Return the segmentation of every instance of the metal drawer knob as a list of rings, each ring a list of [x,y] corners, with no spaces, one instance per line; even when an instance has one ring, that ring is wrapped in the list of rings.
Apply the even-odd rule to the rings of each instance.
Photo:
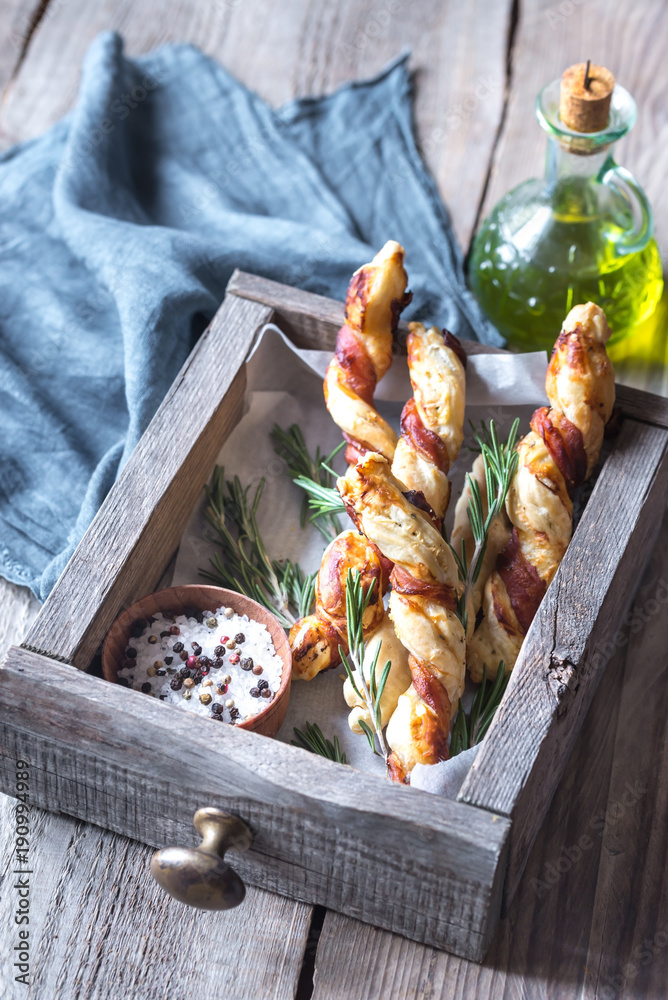
[[[150,870],[157,883],[170,895],[181,902],[198,908],[210,910],[225,910],[238,906],[245,898],[245,887],[241,878],[224,860],[225,853],[230,847],[243,852],[251,846],[252,834],[247,825],[237,817],[225,813],[218,809],[210,807],[200,809],[195,813],[193,821],[195,828],[202,838],[202,843],[196,848],[167,847],[157,851],[151,859]]]

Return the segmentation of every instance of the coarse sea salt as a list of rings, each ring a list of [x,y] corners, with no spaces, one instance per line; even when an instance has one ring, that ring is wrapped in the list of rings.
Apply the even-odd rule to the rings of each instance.
[[[275,649],[271,636],[266,626],[244,615],[239,615],[222,606],[214,612],[202,612],[203,620],[183,614],[172,616],[161,614],[143,621],[143,632],[129,639],[123,663],[118,672],[118,682],[192,712],[210,718],[219,717],[224,722],[239,724],[256,715],[272,701],[281,684],[283,664]],[[194,656],[193,643],[202,647],[197,660],[207,656],[211,662],[209,672],[191,687],[182,686],[176,691],[171,685],[187,665],[173,648],[181,642],[188,656]],[[249,692],[259,686],[270,690],[271,696],[254,696]],[[225,645],[241,633],[244,637],[230,649]],[[196,662],[186,675],[193,678],[201,667]],[[161,632],[168,632],[172,626],[177,626],[180,633],[161,636]],[[216,689],[222,689],[224,677],[229,677],[226,691],[220,694]],[[256,673],[247,665],[250,658],[254,668],[262,667],[262,673]],[[215,649],[224,645],[224,654],[216,656]],[[205,704],[200,699],[208,694],[212,700]],[[217,624],[209,626],[206,621],[214,619]],[[238,663],[229,661],[238,657]],[[247,669],[241,667],[243,660]]]

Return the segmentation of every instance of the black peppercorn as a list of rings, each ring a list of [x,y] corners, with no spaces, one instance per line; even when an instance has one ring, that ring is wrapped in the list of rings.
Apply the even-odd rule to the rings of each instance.
[[[266,679],[260,679],[257,684],[257,688],[261,691],[269,687],[269,685]]]
[[[230,709],[230,716],[232,721],[234,721],[239,718],[240,714],[239,710],[235,707],[234,707]]]
[[[122,686],[127,687],[125,688],[129,687],[129,683],[127,679],[127,678],[122,677],[118,677],[117,679],[117,683]]]
[[[167,637],[171,634],[169,630],[164,630],[160,632],[160,637],[162,638]]]
[[[214,702],[211,707],[212,714],[221,714],[223,711],[223,705],[219,702]]]
[[[205,655],[201,655],[200,658],[200,665],[203,667],[207,666],[210,667],[212,662],[210,658],[209,657]]]
[[[167,671],[164,669],[157,669],[156,671],[156,675],[159,676],[166,676]]]
[[[166,655],[164,661],[167,665],[171,665],[173,661],[173,656],[169,655]]]
[[[180,630],[179,626],[173,625],[171,627],[170,625],[169,633],[173,635],[178,635],[180,634]]]
[[[216,657],[216,658],[213,663],[213,667],[217,669],[219,669],[224,665],[224,661],[222,657]]]
[[[184,650],[184,645],[182,641],[179,641],[175,642],[172,648],[173,648],[173,652],[178,653],[179,653]]]
[[[125,656],[129,659],[133,659],[137,657],[137,650],[132,647],[128,647],[125,651]]]
[[[170,682],[170,686],[172,690],[177,691],[182,688],[182,678],[177,674]]]
[[[235,634],[234,639],[236,643],[241,643],[245,642],[245,637],[244,633],[240,633]]]
[[[142,694],[143,693],[148,693],[152,690],[152,685],[148,682],[144,682],[141,687]]]
[[[257,698],[260,697],[260,689],[257,687],[253,687],[254,688],[251,688],[249,694],[250,692],[251,697]]]
[[[192,649],[195,656],[199,656],[202,652],[202,648],[200,644],[196,642],[192,642]]]
[[[214,651],[214,655],[217,657],[223,657],[225,654],[225,650],[224,646],[220,645],[219,645],[215,647]]]
[[[180,659],[183,661],[187,661],[189,657],[189,656],[188,652],[184,649],[179,654]]]
[[[203,674],[201,670],[197,669],[192,676],[193,680],[196,685],[200,683],[203,678]]]
[[[249,671],[253,669],[254,663],[253,659],[250,657],[246,657],[241,659],[240,664],[241,668],[245,671]]]

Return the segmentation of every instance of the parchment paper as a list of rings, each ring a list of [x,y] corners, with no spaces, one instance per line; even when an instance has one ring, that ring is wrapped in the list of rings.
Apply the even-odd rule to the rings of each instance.
[[[265,326],[247,363],[247,390],[243,417],[221,449],[217,461],[231,478],[235,473],[245,485],[267,480],[258,514],[258,524],[271,558],[296,560],[307,571],[317,571],[326,542],[314,527],[301,528],[299,521],[303,492],[289,480],[284,462],[274,454],[269,434],[276,422],[283,428],[299,423],[312,454],[318,445],[325,455],[341,442],[341,435],[325,407],[321,382],[332,353],[297,349],[275,325]],[[516,415],[521,417],[521,434],[527,431],[533,409],[546,403],[544,384],[547,360],[544,352],[520,355],[482,354],[468,357],[466,380],[466,434],[459,458],[451,470],[452,496],[445,525],[451,528],[455,504],[475,456],[470,450],[473,438],[468,419],[477,426],[493,417],[502,436],[506,434]],[[294,736],[293,727],[303,728],[305,721],[316,722],[329,739],[336,733],[350,765],[361,770],[384,774],[383,762],[371,754],[364,736],[352,734],[347,724],[348,710],[342,696],[343,668],[337,667],[308,682],[294,680],[286,719],[277,738],[289,743]],[[202,583],[198,568],[206,568],[217,547],[205,539],[210,530],[204,522],[204,494],[182,538],[172,584]],[[412,393],[405,357],[397,357],[385,378],[378,385],[375,399],[380,412],[398,430],[401,409]],[[444,782],[426,781],[424,788],[455,795],[463,777],[455,759],[452,780],[447,779],[448,764],[436,766],[445,774]],[[345,462],[340,454],[334,466],[345,472]],[[342,530],[351,523],[341,516]],[[416,773],[412,784],[423,785]]]

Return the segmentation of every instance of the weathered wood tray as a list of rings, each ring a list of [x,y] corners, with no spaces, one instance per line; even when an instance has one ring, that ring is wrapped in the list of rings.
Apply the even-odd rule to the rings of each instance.
[[[64,812],[159,847],[196,843],[191,817],[199,807],[212,805],[242,818],[254,832],[251,851],[231,858],[236,871],[249,883],[334,910],[474,960],[483,959],[503,907],[512,896],[606,662],[620,639],[619,629],[653,540],[665,502],[668,473],[668,401],[618,386],[624,421],[560,568],[531,627],[501,707],[457,802],[449,801],[352,770],[265,737],[173,711],[171,707],[86,672],[116,615],[155,588],[172,556],[222,443],[240,418],[245,384],[245,359],[263,324],[274,320],[298,346],[331,350],[343,318],[343,304],[236,272],[220,310],[190,356],[36,620],[23,646],[11,648],[0,674],[0,788],[12,795],[17,758],[30,762],[30,802],[49,810]],[[489,350],[477,344],[464,344],[469,354]]]

